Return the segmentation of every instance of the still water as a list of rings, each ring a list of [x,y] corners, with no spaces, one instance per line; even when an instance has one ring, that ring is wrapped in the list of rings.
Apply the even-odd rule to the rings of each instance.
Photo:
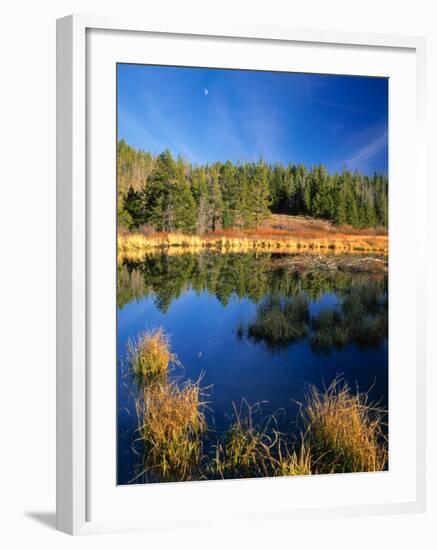
[[[276,414],[280,428],[290,425],[295,419],[309,383],[321,387],[329,385],[339,375],[353,388],[369,391],[371,400],[388,409],[387,276],[382,274],[328,271],[306,266],[293,257],[270,254],[223,254],[206,252],[200,254],[152,255],[139,262],[119,262],[118,278],[118,484],[143,482],[141,477],[133,481],[138,471],[140,455],[134,443],[137,421],[134,404],[137,388],[126,372],[126,347],[128,340],[145,330],[162,327],[170,337],[172,350],[183,366],[172,371],[172,376],[181,380],[202,378],[201,386],[206,387],[208,405],[207,418],[210,429],[219,432],[225,428],[234,403],[238,406],[244,398],[249,404],[261,403],[262,414]]]

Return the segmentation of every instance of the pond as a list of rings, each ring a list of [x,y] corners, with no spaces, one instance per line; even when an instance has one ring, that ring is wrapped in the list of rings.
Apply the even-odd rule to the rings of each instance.
[[[172,370],[171,376],[178,380],[200,380],[208,402],[206,413],[209,430],[219,433],[225,429],[234,405],[239,407],[244,400],[251,405],[259,403],[263,415],[275,414],[278,429],[286,429],[295,421],[310,384],[322,389],[339,376],[353,388],[368,391],[370,399],[388,409],[388,354],[387,331],[388,291],[386,274],[319,268],[311,260],[305,263],[303,255],[233,253],[207,252],[202,253],[152,254],[139,261],[120,260],[118,268],[118,327],[117,331],[118,365],[118,484],[145,482],[141,473],[141,456],[136,439],[137,420],[135,398],[138,387],[128,372],[126,357],[127,342],[145,330],[161,327],[169,337],[172,349],[181,365]]]

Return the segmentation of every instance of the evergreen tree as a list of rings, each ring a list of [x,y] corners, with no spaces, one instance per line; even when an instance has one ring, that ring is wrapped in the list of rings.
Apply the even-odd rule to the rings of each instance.
[[[249,187],[250,197],[249,199],[250,209],[253,214],[255,226],[257,229],[259,227],[260,223],[270,215],[269,205],[270,195],[268,180],[267,166],[261,162],[255,166],[251,175],[251,179]]]
[[[123,213],[120,212],[120,205],[119,208],[118,215],[119,215],[118,219],[120,224],[120,219],[127,222],[128,228],[136,228],[145,222],[145,219],[141,194],[140,192],[134,190],[133,187],[130,187],[125,197],[121,200],[123,204]]]
[[[232,227],[236,221],[239,195],[235,166],[228,160],[226,163],[221,166],[220,173],[220,184],[224,203],[223,218],[223,223],[224,227]]]
[[[208,196],[209,199],[208,204],[208,228],[213,231],[215,231],[221,228],[224,214],[224,208],[222,194],[219,179],[218,171],[212,170],[209,175],[209,183],[208,187],[209,191]]]
[[[197,169],[193,170],[191,190],[196,204],[196,233],[202,235],[208,230],[208,209],[209,203],[208,188],[205,171],[198,167]]]
[[[337,186],[335,193],[334,219],[333,217],[334,224],[341,226],[347,224],[346,202],[344,190],[339,186]]]
[[[167,230],[174,226],[175,218],[174,206],[173,201],[169,200],[170,189],[175,190],[177,182],[177,173],[176,164],[169,150],[166,150],[158,156],[155,166],[148,179],[143,195],[144,201],[143,206],[144,214],[146,221],[155,227],[159,231]]]
[[[118,144],[117,169],[117,199],[118,223],[120,227],[135,228],[146,223],[159,231],[176,231],[204,233],[226,227],[250,228],[259,226],[263,219],[271,212],[299,215],[309,215],[330,220],[339,225],[349,224],[358,227],[371,227],[388,224],[388,178],[378,173],[371,177],[345,170],[340,174],[329,174],[323,165],[315,166],[309,172],[303,164],[285,166],[278,164],[268,165],[263,162],[238,164],[217,162],[211,166],[192,166],[181,158],[175,161],[168,150],[155,157],[147,152],[132,148],[122,139]]]

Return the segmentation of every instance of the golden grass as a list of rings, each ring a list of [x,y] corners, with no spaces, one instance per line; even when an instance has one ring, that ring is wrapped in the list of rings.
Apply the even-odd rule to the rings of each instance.
[[[145,383],[136,402],[139,438],[144,443],[144,468],[142,472],[149,481],[184,481],[213,477],[225,479],[276,476],[284,476],[377,471],[386,470],[388,462],[388,450],[384,420],[387,412],[369,402],[367,393],[353,393],[345,382],[337,378],[323,391],[311,386],[301,407],[300,441],[294,442],[291,431],[288,435],[277,431],[277,421],[274,415],[263,417],[259,403],[251,407],[244,399],[238,409],[234,403],[229,429],[214,441],[211,452],[203,452],[208,429],[204,412],[206,407],[200,381],[180,383],[168,381],[166,375],[170,361],[177,361],[170,350],[168,337],[161,328],[141,334],[136,341],[129,344],[129,354],[134,371]]]
[[[305,438],[309,443],[313,457],[313,469],[320,473],[380,471],[386,469],[388,458],[387,442],[384,433],[384,423],[385,411],[378,407],[368,403],[368,395],[364,393],[352,393],[348,385],[337,378],[323,393],[313,386],[308,393],[302,413],[306,427]]]
[[[347,385],[336,380],[323,392],[312,387],[302,408],[303,424],[300,441],[291,444],[292,438],[276,429],[276,419],[272,415],[263,418],[257,405],[251,406],[243,400],[239,409],[233,403],[233,412],[229,429],[213,445],[214,455],[204,454],[204,444],[207,427],[199,383],[187,382],[181,388],[175,383],[155,383],[145,389],[140,428],[141,438],[145,445],[145,471],[151,479],[165,481],[181,481],[214,478],[229,479],[280,476],[296,476],[322,474],[381,471],[386,469],[388,461],[387,441],[383,429],[383,420],[385,412],[367,402],[367,393],[352,394]]]
[[[192,479],[200,464],[203,455],[202,448],[202,436],[206,429],[206,422],[203,410],[205,404],[200,401],[201,391],[198,382],[188,381],[180,388],[176,382],[168,383],[156,383],[144,389],[144,397],[142,421],[140,432],[146,449],[145,466],[147,471],[161,480],[169,480],[180,481]]]
[[[274,214],[256,229],[226,228],[203,235],[187,235],[180,233],[174,233],[146,231],[128,232],[120,230],[118,237],[118,257],[139,260],[148,252],[165,249],[166,252],[182,250],[197,251],[204,249],[211,249],[223,252],[250,252],[277,251],[282,253],[315,252],[320,253],[326,251],[341,253],[347,252],[388,254],[388,232],[386,227],[370,228],[356,228],[349,226],[336,227],[330,221],[309,217]]]
[[[256,409],[244,402],[238,411],[234,405],[233,420],[223,442],[217,444],[214,465],[215,471],[222,478],[311,475],[318,474],[382,471],[387,468],[388,460],[387,438],[384,432],[384,419],[387,412],[368,402],[368,393],[352,393],[348,385],[336,378],[325,391],[319,391],[315,386],[311,387],[302,406],[303,425],[299,442],[290,444],[285,435],[277,431],[274,427],[276,420],[271,416],[256,422]]]
[[[271,473],[271,448],[275,445],[275,440],[269,433],[269,419],[256,425],[255,418],[259,412],[257,405],[251,407],[244,399],[239,408],[233,402],[233,412],[232,423],[224,438],[223,442],[218,442],[216,446],[216,453],[214,467],[220,478],[254,477],[267,476]]]
[[[146,236],[139,233],[130,233],[118,235],[118,247],[119,257],[123,257],[140,259],[148,252],[159,250],[169,250],[176,248],[186,251],[198,251],[204,249],[211,249],[226,252],[249,252],[254,251],[259,252],[266,251],[273,252],[292,253],[313,251],[320,252],[326,251],[341,252],[354,252],[388,254],[388,237],[376,235],[372,236],[360,235],[334,234],[316,238],[287,236],[281,237],[259,237],[253,236],[233,237],[209,235],[201,236],[178,234],[156,234],[152,236]]]
[[[142,332],[137,338],[128,340],[127,349],[128,362],[131,367],[134,374],[142,381],[150,381],[150,380],[166,374],[169,368],[169,364],[174,358],[170,348],[169,338],[161,328]]]
[[[222,441],[217,443],[215,457],[213,463],[213,472],[223,479],[236,478],[307,475],[312,473],[311,451],[303,439],[299,448],[290,447],[287,443],[284,435],[275,429],[276,419],[274,415],[262,417],[259,405],[250,406],[244,399],[239,408],[233,404],[232,422]]]
[[[273,460],[275,476],[295,476],[312,475],[313,471],[313,467],[311,450],[303,436],[300,445],[297,449],[289,450],[287,446],[280,441],[277,447],[277,458]]]

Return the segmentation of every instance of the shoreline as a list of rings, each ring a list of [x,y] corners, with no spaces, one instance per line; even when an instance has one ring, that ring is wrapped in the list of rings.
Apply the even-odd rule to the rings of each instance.
[[[137,255],[161,251],[199,252],[203,250],[212,250],[222,252],[277,252],[286,253],[313,252],[322,253],[331,252],[336,254],[347,253],[388,255],[388,236],[382,235],[368,235],[338,234],[315,237],[282,236],[263,237],[249,236],[235,237],[208,235],[203,236],[172,233],[147,236],[141,233],[119,233],[117,237],[118,241],[118,254],[124,256]]]

